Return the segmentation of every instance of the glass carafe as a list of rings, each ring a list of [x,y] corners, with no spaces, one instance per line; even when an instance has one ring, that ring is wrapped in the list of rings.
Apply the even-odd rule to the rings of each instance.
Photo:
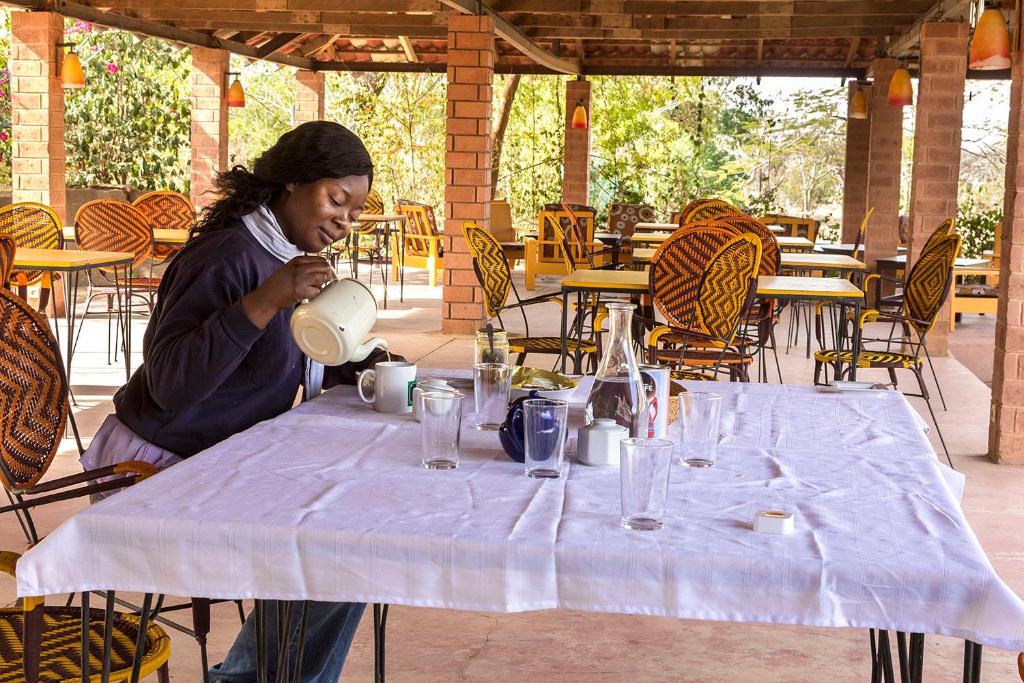
[[[604,353],[597,370],[594,384],[587,403],[585,420],[588,425],[596,418],[610,418],[629,429],[631,438],[645,437],[647,432],[646,411],[646,397],[631,340],[631,323],[633,315],[633,304],[624,302],[606,304],[610,321],[610,340],[605,346]]]

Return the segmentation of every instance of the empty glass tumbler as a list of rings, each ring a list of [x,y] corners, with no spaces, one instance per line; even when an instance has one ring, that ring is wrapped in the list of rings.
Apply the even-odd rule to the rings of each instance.
[[[479,363],[474,366],[474,394],[476,413],[475,424],[477,429],[483,430],[496,431],[504,421],[508,408],[511,384],[512,366],[500,363]]]
[[[620,441],[620,480],[622,516],[620,525],[626,529],[647,531],[661,529],[664,524],[669,476],[672,458],[673,442],[663,439],[631,438]]]
[[[445,470],[458,468],[459,454],[460,434],[463,406],[463,395],[457,392],[443,391],[423,392],[420,398],[420,413],[422,456],[422,466],[428,469]]]
[[[699,468],[711,467],[715,464],[719,437],[722,395],[704,392],[687,392],[680,395],[680,423],[679,458],[680,464],[690,467]]]
[[[533,478],[557,478],[561,476],[568,422],[568,402],[560,400],[538,398],[523,401],[524,419],[525,463],[526,474]]]

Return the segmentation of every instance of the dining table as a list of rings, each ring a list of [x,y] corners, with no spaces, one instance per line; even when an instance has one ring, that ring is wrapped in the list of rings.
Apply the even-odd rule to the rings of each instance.
[[[160,228],[153,228],[153,246],[182,246],[188,241],[190,234],[189,230],[182,229]],[[65,243],[76,243],[77,239],[75,233],[75,228],[72,226],[65,226],[62,230],[63,239]]]
[[[376,618],[390,605],[504,613],[562,609],[720,622],[865,629],[872,635],[871,680],[894,680],[889,633],[899,636],[899,663],[919,682],[925,667],[924,633],[965,640],[964,682],[975,683],[983,646],[1024,650],[1024,603],[997,575],[959,505],[965,478],[938,461],[920,416],[898,391],[827,392],[810,386],[716,382],[712,389],[723,397],[717,463],[706,470],[671,465],[664,529],[654,532],[629,531],[620,525],[620,474],[616,467],[590,467],[570,461],[593,377],[585,377],[570,400],[568,455],[559,478],[534,479],[503,453],[496,433],[473,429],[473,400],[466,400],[458,469],[443,471],[423,469],[419,426],[410,415],[379,413],[360,400],[353,386],[340,386],[224,441],[73,515],[22,556],[16,565],[17,595],[23,598],[101,591],[257,600],[257,612],[270,600],[373,603]],[[762,510],[793,514],[792,534],[754,532],[752,522]],[[374,619],[377,680],[384,680],[386,618]],[[466,382],[472,371],[419,368],[418,375]],[[673,657],[698,657],[681,639],[664,643]],[[708,383],[682,383],[683,389],[709,391]],[[680,426],[673,421],[668,436],[679,444]],[[151,614],[145,601],[140,616],[144,627]]]
[[[825,271],[836,272],[840,274],[861,273],[866,271],[866,264],[849,256],[820,254],[812,252],[782,252],[780,256],[780,269],[798,271]],[[651,262],[657,249],[653,248],[635,248],[632,253],[633,262],[643,264]]]
[[[672,232],[680,227],[678,224],[670,222],[637,222],[634,226],[634,232],[663,232],[665,231]],[[769,225],[768,227],[774,234],[783,234],[786,230],[780,226],[774,225]]]
[[[657,247],[671,236],[672,232],[662,231],[654,231],[650,232],[635,232],[628,238],[634,246],[639,245],[643,247]],[[792,237],[779,234],[776,239],[781,251],[809,252],[814,250],[815,243],[803,237]]]

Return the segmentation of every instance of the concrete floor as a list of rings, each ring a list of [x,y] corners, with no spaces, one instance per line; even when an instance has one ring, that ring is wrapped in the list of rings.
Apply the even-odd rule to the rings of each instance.
[[[506,615],[395,607],[389,613],[387,674],[395,681],[529,680],[548,681],[755,681],[789,683],[796,681],[867,681],[867,634],[861,631],[679,621],[672,619],[556,611]],[[1024,468],[992,465],[985,459],[993,319],[967,315],[953,338],[954,357],[935,359],[949,408],[938,416],[957,468],[968,475],[964,512],[998,572],[1018,594],[1024,595],[1024,510],[1019,506],[1024,490]],[[397,286],[389,310],[381,312],[375,333],[388,337],[394,350],[425,367],[466,367],[472,352],[472,339],[443,337],[439,331],[440,289],[427,288],[423,274],[410,272],[404,305],[397,302]],[[84,435],[91,436],[111,408],[110,397],[124,379],[124,364],[107,365],[104,320],[88,321],[75,359],[74,390],[80,406],[74,411]],[[943,637],[927,636],[926,681],[959,681],[962,643]],[[372,681],[372,637],[369,617],[363,621],[343,674],[344,681]],[[171,676],[174,681],[197,681],[201,677],[197,649],[191,639],[172,630]],[[234,605],[215,605],[210,647],[211,661],[218,662],[239,628]],[[984,681],[1016,681],[1014,653],[986,649],[983,676]],[[790,383],[810,383],[812,365],[797,348],[781,355],[784,377]],[[545,304],[530,308],[532,332],[558,334],[558,306]],[[50,506],[37,515],[41,531],[50,530],[82,505],[79,501]],[[66,440],[50,471],[55,476],[80,471],[73,442]],[[25,542],[12,516],[0,528],[0,548],[21,549]],[[13,601],[13,581],[0,581],[1,600]],[[557,289],[555,277],[540,281],[537,293]],[[142,317],[133,324],[138,341],[146,324]],[[519,328],[514,317],[505,321],[513,331]]]

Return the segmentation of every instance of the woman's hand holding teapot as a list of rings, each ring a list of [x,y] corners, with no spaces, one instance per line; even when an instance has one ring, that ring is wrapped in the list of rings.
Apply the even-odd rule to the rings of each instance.
[[[334,273],[326,259],[319,256],[304,255],[296,257],[283,265],[254,290],[242,299],[242,304],[248,318],[257,327],[263,330],[280,310],[290,308],[304,299],[314,298],[325,284],[334,279]]]

